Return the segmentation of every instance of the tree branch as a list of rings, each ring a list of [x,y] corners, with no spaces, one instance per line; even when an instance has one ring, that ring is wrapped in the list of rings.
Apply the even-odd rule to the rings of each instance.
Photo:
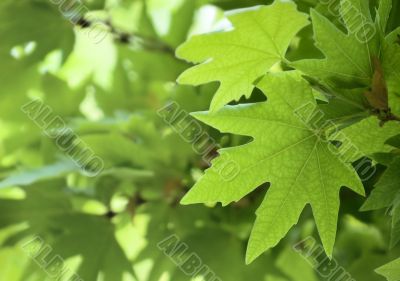
[[[114,27],[110,21],[100,21],[109,28],[109,33],[114,36],[115,40],[120,43],[124,44],[128,44],[137,43],[145,50],[165,53],[170,55],[175,58],[175,50],[170,46],[164,42],[156,38],[149,37],[136,32],[131,33],[123,32]],[[75,25],[84,28],[89,28],[94,26],[95,22],[90,21],[82,17],[76,21]]]

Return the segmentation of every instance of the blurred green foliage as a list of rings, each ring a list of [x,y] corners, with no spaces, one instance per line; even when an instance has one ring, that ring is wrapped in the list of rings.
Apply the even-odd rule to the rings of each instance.
[[[201,175],[208,164],[156,112],[174,100],[184,112],[207,110],[217,87],[216,83],[195,87],[178,85],[175,79],[191,65],[175,57],[174,50],[191,35],[219,31],[230,27],[223,13],[228,10],[269,4],[273,1],[243,0],[86,0],[73,4],[81,8],[76,14],[58,1],[40,0],[3,0],[0,4],[0,176],[0,280],[17,281],[39,281],[54,280],[44,264],[37,263],[39,258],[47,262],[59,255],[65,263],[65,280],[75,272],[82,279],[69,280],[142,281],[208,281],[207,276],[188,276],[157,247],[158,243],[170,235],[177,235],[222,281],[305,281],[324,280],[303,257],[291,249],[297,242],[309,236],[318,237],[310,208],[304,211],[299,222],[281,242],[250,265],[245,265],[245,252],[256,210],[265,194],[265,185],[239,201],[226,207],[205,205],[181,206],[179,201]],[[391,218],[382,210],[364,213],[358,212],[365,199],[343,190],[338,235],[334,253],[335,260],[348,271],[355,280],[377,281],[386,279],[373,271],[400,256],[400,246],[389,248]],[[103,161],[104,167],[95,177],[90,176],[66,153],[21,108],[34,99],[39,99],[52,110],[52,115],[60,117],[70,130],[59,137],[62,142],[72,135],[79,136],[71,142],[80,141]],[[287,55],[289,59],[322,57],[320,51],[313,45],[312,28],[306,27],[290,45]],[[247,143],[247,138],[220,133],[204,126],[204,130],[223,147]],[[23,248],[37,236],[52,250],[47,256],[33,258]],[[340,25],[321,3],[311,0],[295,1],[302,12],[314,8]],[[395,13],[389,20],[389,30],[399,26],[398,1],[393,1]],[[381,165],[379,172],[365,186],[368,194],[383,172]],[[251,100],[257,102],[265,98],[254,90]]]

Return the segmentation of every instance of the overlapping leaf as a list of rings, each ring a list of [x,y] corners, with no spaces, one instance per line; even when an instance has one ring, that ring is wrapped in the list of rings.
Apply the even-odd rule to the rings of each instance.
[[[385,40],[385,43],[382,49],[382,65],[385,77],[389,92],[389,103],[393,112],[396,114],[400,114],[400,43],[399,45],[400,27],[387,36]]]
[[[371,157],[374,153],[387,152],[393,149],[385,143],[388,139],[400,133],[400,123],[392,122],[387,123],[383,126],[380,125],[380,120],[377,118],[372,116],[350,126],[346,128],[334,135],[335,140],[342,142],[341,151],[344,159],[349,162],[353,162],[364,156]]]
[[[306,204],[311,205],[321,238],[327,253],[331,255],[335,239],[339,202],[339,191],[342,186],[346,186],[363,195],[363,187],[355,172],[348,164],[341,162],[335,147],[324,141],[316,130],[299,117],[296,110],[309,103],[316,106],[310,86],[294,72],[269,76],[258,85],[268,97],[268,101],[255,104],[226,107],[215,113],[196,113],[195,117],[221,131],[253,137],[254,141],[242,146],[220,150],[220,155],[213,163],[213,165],[182,200],[183,204],[221,202],[225,205],[240,199],[265,182],[271,182],[271,187],[257,212],[257,218],[251,235],[247,253],[247,262],[251,262],[264,251],[276,245],[297,221]],[[226,166],[235,168],[236,174],[227,178],[224,170]]]
[[[390,212],[392,215],[392,224],[391,239],[390,246],[393,248],[400,240],[400,172],[400,158],[393,159],[393,161],[377,184],[375,188],[372,192],[363,206],[361,210],[367,211],[372,210],[376,210],[384,208],[391,209]]]
[[[385,30],[386,23],[391,5],[389,0],[381,1],[381,6],[379,10],[379,15],[376,19],[377,23],[372,19],[367,1],[357,0],[342,0],[340,6],[340,16],[346,27],[347,34],[342,31],[326,18],[313,9],[311,15],[314,31],[315,44],[325,55],[325,59],[314,59],[298,61],[293,65],[298,69],[311,76],[333,84],[342,86],[369,85],[373,72],[372,56],[379,57],[379,39],[377,29],[377,25]]]
[[[295,3],[277,0],[272,5],[257,7],[251,10],[240,11],[228,17],[233,25],[233,30],[205,35],[195,36],[178,49],[177,56],[188,61],[202,64],[193,67],[182,74],[178,79],[179,83],[197,85],[215,81],[221,81],[220,87],[215,95],[211,105],[212,110],[217,109],[233,100],[237,100],[243,95],[249,97],[254,87],[254,82],[261,77],[275,64],[286,59],[284,57],[291,40],[302,28],[308,24],[307,16],[297,11]]]

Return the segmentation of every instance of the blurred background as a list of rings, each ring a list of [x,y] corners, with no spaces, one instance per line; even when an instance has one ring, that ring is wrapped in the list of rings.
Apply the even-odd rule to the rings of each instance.
[[[180,206],[179,201],[209,165],[204,156],[194,151],[192,143],[176,131],[191,122],[190,112],[207,110],[218,83],[195,87],[179,85],[175,82],[180,73],[191,65],[174,57],[175,49],[192,35],[229,29],[231,24],[224,16],[225,11],[267,4],[272,1],[240,0],[104,0],[70,1],[48,0],[1,0],[0,8],[0,280],[16,281],[77,280],[202,281],[303,281],[326,280],[313,269],[313,265],[292,247],[309,236],[318,238],[310,209],[305,210],[299,223],[279,245],[249,265],[245,265],[246,244],[255,217],[254,213],[269,185],[262,186],[240,201],[227,207],[198,205]],[[373,272],[375,268],[399,256],[400,248],[388,251],[390,220],[382,211],[361,214],[358,210],[364,200],[351,192],[343,191],[340,223],[334,257],[356,280],[385,280]],[[313,44],[310,25],[292,43],[288,55],[290,59],[321,56]],[[172,245],[185,245],[184,258],[195,254],[208,269],[195,274],[179,265],[166,248]],[[248,142],[246,138],[224,134],[202,126],[219,147],[234,146]],[[306,11],[313,7],[335,20],[317,0],[296,1],[300,10]],[[168,105],[172,103],[184,117],[172,122]],[[256,90],[249,101],[264,101],[264,96]],[[207,154],[216,156],[217,146]],[[375,179],[366,184],[370,190]]]

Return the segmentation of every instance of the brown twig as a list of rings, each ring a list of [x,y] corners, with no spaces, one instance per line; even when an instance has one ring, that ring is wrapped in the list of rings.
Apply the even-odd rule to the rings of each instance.
[[[114,25],[109,21],[102,21],[103,24],[108,27],[109,33],[113,35],[116,41],[122,44],[126,44],[137,43],[144,49],[150,51],[162,52],[171,55],[175,58],[175,50],[170,46],[164,42],[156,38],[149,37],[136,32],[130,33],[125,32],[121,31],[114,27]],[[94,26],[94,22],[88,20],[82,17],[74,23],[81,28],[88,28]]]

